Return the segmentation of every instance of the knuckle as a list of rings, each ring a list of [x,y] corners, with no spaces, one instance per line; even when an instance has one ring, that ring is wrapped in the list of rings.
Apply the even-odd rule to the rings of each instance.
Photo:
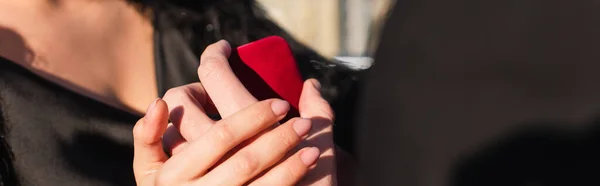
[[[144,132],[140,130],[142,130],[142,126],[144,122],[144,118],[141,119],[140,118],[134,126],[132,131],[134,139],[135,140],[139,140],[141,137],[143,133]]]
[[[235,136],[233,132],[227,124],[220,124],[222,125],[217,125],[215,126],[213,136],[214,134],[214,139],[217,144],[224,145],[232,142],[235,140]]]
[[[235,123],[236,122],[242,122],[246,123],[251,126],[253,126],[250,128],[263,128],[264,126],[272,124],[270,121],[273,120],[271,115],[274,115],[269,113],[270,111],[266,112],[262,109],[258,109],[255,107],[251,108],[243,109],[240,114],[233,115],[236,117],[232,117],[231,122]]]
[[[187,96],[186,89],[185,87],[182,86],[178,87],[172,88],[168,90],[167,91],[163,97],[164,100],[171,100],[175,98],[178,98]]]
[[[163,97],[163,100],[165,100],[169,106],[174,107],[174,106],[183,105],[196,105],[196,100],[192,95],[192,88],[185,86],[181,86],[179,87],[173,88],[168,90]]]
[[[161,174],[158,174],[155,179],[156,183],[156,185],[161,186],[172,185],[175,180],[177,180],[177,178],[175,174],[171,173],[173,171],[167,171],[165,172],[161,172]]]
[[[291,147],[295,145],[297,137],[293,137],[297,135],[291,135],[290,132],[286,131],[280,131],[278,137],[279,135],[280,140],[279,140],[284,146],[285,147]]]
[[[255,124],[257,125],[261,125],[261,126],[266,124],[269,119],[269,114],[267,114],[268,112],[267,113],[263,112],[258,112],[253,115],[254,120],[253,118]]]
[[[239,174],[250,176],[259,168],[259,162],[256,156],[248,152],[239,152],[237,157],[234,163],[234,171]]]
[[[201,58],[201,62],[199,67],[198,70],[198,75],[201,77],[209,77],[218,78],[221,71],[225,68],[226,68],[227,60],[224,56],[212,55],[206,55]]]

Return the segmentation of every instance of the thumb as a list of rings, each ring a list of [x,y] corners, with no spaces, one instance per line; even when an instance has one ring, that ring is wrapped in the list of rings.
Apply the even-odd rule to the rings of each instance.
[[[144,185],[143,183],[150,177],[154,175],[168,158],[164,151],[161,138],[167,127],[168,123],[168,108],[165,102],[160,99],[156,99],[150,106],[147,111],[146,116],[138,121],[134,127],[133,131],[134,141],[134,157],[133,166],[135,178],[138,185]]]
[[[336,185],[336,171],[335,158],[330,158],[335,156],[333,138],[333,128],[332,124],[334,119],[334,113],[328,102],[324,99],[322,97],[319,90],[320,89],[320,85],[318,81],[314,79],[305,81],[300,100],[299,109],[301,117],[304,118],[311,119],[313,125],[306,139],[306,142],[320,149],[321,154],[317,164],[320,168],[314,168],[308,172],[304,180],[303,180],[297,185]]]
[[[334,114],[328,102],[324,99],[323,99],[319,90],[321,86],[317,79],[310,79],[305,81],[300,99],[299,107],[300,114],[302,118],[312,119],[325,120],[332,122],[334,119]]]
[[[332,130],[333,126],[332,126],[334,118],[334,113],[328,102],[321,96],[319,89],[320,89],[320,85],[318,81],[314,79],[310,79],[305,82],[300,99],[299,106],[299,110],[301,118],[309,119],[312,121],[313,125],[307,137],[307,141],[308,140],[321,145],[326,148],[320,148],[322,153],[329,153],[328,148],[333,147],[332,136]],[[324,136],[318,138],[316,136]],[[314,139],[311,138],[317,138],[313,140]]]

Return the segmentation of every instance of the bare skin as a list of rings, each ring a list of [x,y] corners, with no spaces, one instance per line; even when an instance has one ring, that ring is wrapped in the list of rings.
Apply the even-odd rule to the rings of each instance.
[[[141,14],[138,8],[122,0],[107,1],[83,0],[79,1],[63,0],[30,0],[26,1],[16,0],[0,0],[0,29],[6,30],[0,33],[0,56],[8,59],[57,84],[97,100],[134,113],[140,114],[144,112],[148,103],[153,101],[157,96],[157,92],[153,59],[153,41],[152,36],[153,30],[150,20]]]

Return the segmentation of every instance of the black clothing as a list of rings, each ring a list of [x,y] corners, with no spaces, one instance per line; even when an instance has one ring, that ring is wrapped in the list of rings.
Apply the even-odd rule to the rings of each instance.
[[[14,155],[13,165],[22,185],[134,185],[132,166],[133,153],[132,142],[132,128],[139,117],[106,105],[58,86],[35,75],[23,68],[0,57],[0,105],[1,115],[0,122],[6,130],[4,137]]]
[[[600,185],[600,104],[600,4],[593,0],[564,1],[560,0],[501,0],[489,1],[399,0],[385,27],[375,61],[365,85],[360,114],[359,143],[363,185],[445,186],[544,185]]]

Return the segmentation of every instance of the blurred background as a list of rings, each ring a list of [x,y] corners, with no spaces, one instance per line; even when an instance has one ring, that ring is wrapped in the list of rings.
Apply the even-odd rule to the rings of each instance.
[[[322,55],[329,58],[340,57],[371,57],[375,47],[378,42],[375,38],[378,36],[382,20],[384,20],[390,7],[395,0],[258,0],[267,12],[270,17],[299,40],[314,49]]]

